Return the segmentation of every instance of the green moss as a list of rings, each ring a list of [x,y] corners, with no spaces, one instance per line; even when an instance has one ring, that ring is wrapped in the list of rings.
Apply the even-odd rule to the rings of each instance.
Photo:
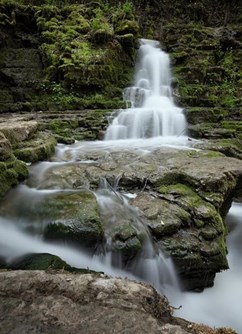
[[[210,150],[212,151],[208,151],[205,155],[204,157],[206,157],[211,158],[225,156],[220,152],[214,151]]]
[[[58,257],[54,255],[48,254],[31,254],[24,257],[17,259],[11,266],[11,268],[17,270],[15,269],[28,270],[45,270],[49,269],[58,270],[58,269],[65,270],[69,270],[71,267]]]
[[[233,138],[229,139],[225,138],[224,139],[210,140],[203,148],[211,150],[220,152],[227,156],[232,157],[239,159],[242,159],[242,138]]]
[[[201,229],[200,234],[201,235],[203,239],[207,240],[211,240],[215,239],[218,235],[218,231],[213,227],[207,227],[203,229]]]
[[[113,27],[105,16],[104,12],[99,8],[97,8],[93,11],[95,16],[92,19],[90,24],[91,28],[90,35],[91,40],[97,43],[104,43],[113,38]]]
[[[71,137],[71,133],[70,129],[74,129],[78,127],[78,125],[79,125],[77,120],[70,121],[66,120],[55,119],[50,121],[48,126],[52,131],[53,133],[67,137],[67,136]]]
[[[72,110],[83,109],[87,106],[91,108],[119,108],[122,104],[122,89],[130,83],[133,69],[137,35],[129,34],[119,37],[114,34],[114,18],[118,12],[122,14],[119,18],[122,23],[125,19],[136,24],[132,2],[126,2],[121,5],[113,5],[101,2],[98,6],[93,3],[78,4],[67,1],[60,6],[60,1],[49,1],[31,0],[31,5],[21,7],[17,1],[3,1],[3,14],[9,18],[12,11],[17,13],[17,35],[25,37],[19,39],[19,50],[27,50],[22,43],[31,43],[29,50],[38,47],[41,54],[41,62],[44,66],[45,81],[41,84],[43,77],[39,78],[33,88],[23,89],[24,93],[21,97],[22,101],[16,103],[11,100],[8,90],[4,88],[3,94],[6,102],[0,106],[0,110],[16,111],[17,109],[40,110],[52,109],[57,110]],[[23,18],[32,29],[33,35],[23,32],[22,23]],[[4,33],[0,38],[8,43],[12,43],[12,38]],[[19,54],[16,59],[27,64],[28,57],[21,58]],[[1,55],[0,62],[6,63],[6,55]],[[34,68],[32,78],[36,76]],[[25,82],[25,77],[22,77],[21,81]],[[96,95],[103,98],[95,98]],[[39,73],[43,74],[42,68]]]
[[[29,173],[26,165],[23,161],[17,160],[16,159],[15,165],[14,167],[17,174],[17,177],[19,182],[23,181],[28,177]]]
[[[59,270],[63,271],[63,270],[74,273],[96,273],[88,269],[84,268],[79,269],[79,268],[72,267],[60,258],[54,255],[46,253],[41,253],[39,254],[30,254],[19,258],[9,265],[5,265],[5,268],[9,269],[18,270]]]
[[[136,21],[126,20],[121,20],[117,26],[116,25],[114,32],[118,35],[132,34],[137,36],[137,35],[139,31],[139,27]]]
[[[0,197],[3,197],[12,187],[17,185],[20,182],[27,178],[28,174],[28,170],[26,166],[23,162],[14,158],[12,159],[4,162],[0,162]]]
[[[216,229],[217,233],[221,233],[224,231],[224,227],[222,219],[215,208],[216,207],[206,200],[210,200],[213,204],[219,204],[217,202],[213,203],[212,200],[215,201],[215,198],[206,198],[206,193],[203,198],[201,197],[189,187],[183,184],[170,184],[172,185],[163,186],[159,187],[158,191],[166,196],[170,196],[169,199],[176,203],[187,212],[191,213],[191,217],[195,226],[200,228],[206,225],[211,226]],[[221,197],[217,194],[216,201],[218,196],[220,201],[219,205],[221,205]]]
[[[74,5],[61,9],[57,8],[55,14],[50,14],[42,9],[36,13],[36,19],[43,38],[43,42],[40,48],[44,55],[47,63],[46,74],[47,79],[56,81],[60,79],[63,83],[61,87],[66,86],[69,90],[75,87],[75,92],[81,88],[97,91],[104,88],[105,93],[110,97],[109,93],[112,89],[113,83],[118,86],[123,85],[124,80],[127,85],[127,74],[130,65],[124,59],[128,60],[120,43],[114,38],[112,21],[110,19],[110,9],[107,5],[92,9],[92,20],[85,18],[90,16],[89,7],[80,5]],[[59,92],[56,97],[60,105],[65,105],[64,100],[69,98],[63,92]],[[73,95],[72,100],[76,99]]]
[[[37,134],[37,138],[20,143],[14,151],[14,154],[17,158],[26,162],[35,162],[48,159],[54,152],[55,147],[57,142],[53,136],[43,133],[38,132],[40,133]]]
[[[220,123],[220,124],[223,128],[228,129],[232,129],[237,131],[240,132],[242,131],[242,121],[236,120],[232,121],[234,120],[226,120],[225,122],[225,120]]]
[[[57,194],[48,198],[44,202],[39,204],[37,209],[38,212],[32,212],[32,214],[38,214],[38,217],[44,218],[48,217],[48,221],[50,222],[45,229],[44,234],[45,238],[49,239],[72,242],[80,246],[90,247],[94,247],[96,243],[101,241],[103,237],[103,230],[98,207],[95,197],[91,192],[78,192],[72,193]]]

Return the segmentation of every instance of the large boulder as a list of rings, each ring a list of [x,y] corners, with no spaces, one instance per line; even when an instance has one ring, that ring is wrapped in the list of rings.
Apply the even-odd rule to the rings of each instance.
[[[32,227],[29,227],[31,224],[25,225],[29,233],[36,233],[43,236],[44,239],[57,243],[73,245],[80,248],[91,248],[92,252],[98,244],[102,243],[104,235],[103,223],[99,212],[99,208],[94,194],[89,191],[55,191],[43,196],[42,192],[27,190],[23,197],[21,191],[15,198],[15,203],[13,208],[10,199],[12,196],[11,192],[2,203],[0,209],[2,215],[10,219],[16,217],[21,220],[32,223]]]
[[[49,272],[39,271],[0,271],[0,292],[1,296],[0,311],[0,333],[16,332],[21,333],[66,333],[70,334],[79,333],[93,334],[100,333],[125,333],[129,334],[135,331],[139,333],[196,334],[203,334],[236,333],[231,329],[213,329],[203,325],[198,325],[172,316],[172,308],[165,297],[159,294],[149,285],[119,278],[111,278],[98,274],[72,274],[64,272],[57,272],[50,270]]]
[[[109,152],[95,149],[75,151],[75,159],[81,163],[73,162],[63,163],[52,168],[47,169],[40,178],[38,174],[33,173],[31,186],[37,186],[41,189],[53,189],[60,188],[75,191],[85,189],[87,186],[97,190],[100,179],[106,179],[113,192],[113,213],[105,206],[102,214],[103,232],[107,238],[111,240],[111,250],[121,254],[124,260],[128,261],[138,255],[144,239],[136,224],[134,217],[129,215],[122,207],[122,198],[115,191],[117,184],[121,192],[130,193],[136,198],[128,200],[130,204],[139,209],[138,219],[142,219],[143,229],[148,228],[156,246],[171,256],[176,264],[177,270],[186,289],[200,289],[212,285],[215,273],[228,268],[225,240],[227,232],[224,220],[234,197],[239,196],[242,185],[242,164],[240,160],[229,158],[218,152],[189,149],[182,150],[167,147],[157,149],[143,155],[136,151],[113,150]],[[52,220],[54,230],[53,236],[58,234],[56,228],[58,223],[64,224],[65,219],[70,222],[71,218],[70,211],[66,210],[67,215],[63,212]],[[71,147],[64,152],[63,159],[69,160],[73,152]],[[53,197],[57,204],[61,198]],[[87,164],[81,161],[90,161]],[[92,245],[96,247],[96,242]]]

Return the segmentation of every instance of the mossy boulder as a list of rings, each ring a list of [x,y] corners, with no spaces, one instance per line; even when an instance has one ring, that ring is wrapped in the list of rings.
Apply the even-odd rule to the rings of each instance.
[[[211,150],[215,152],[220,152],[225,155],[229,157],[233,157],[241,160],[242,158],[242,140],[238,138],[234,138],[228,139],[230,138],[225,138],[223,139],[210,140],[204,141],[202,142],[197,145],[198,148]]]
[[[182,184],[176,184],[172,185],[162,186],[158,189],[158,194],[152,196],[147,194],[139,194],[131,203],[138,207],[143,214],[143,221],[149,228],[156,242],[163,250],[171,255],[174,261],[177,266],[178,272],[186,289],[195,289],[204,286],[211,286],[216,272],[228,268],[226,256],[226,248],[225,241],[226,229],[220,216],[214,206],[203,199],[190,188]],[[198,271],[202,275],[207,267],[209,272],[205,280],[201,275],[201,280],[198,279]]]
[[[0,161],[3,161],[7,160],[12,157],[12,149],[11,145],[9,141],[4,135],[1,131],[0,133]]]
[[[28,170],[26,164],[22,161],[18,160],[12,155],[13,156],[9,159],[5,161],[0,161],[0,197],[3,197],[10,189],[26,179],[28,175]]]
[[[120,217],[118,220],[118,224],[110,227],[106,229],[105,234],[108,241],[106,247],[108,251],[112,251],[112,256],[115,260],[115,256],[116,257],[122,260],[123,264],[125,264],[130,261],[137,256],[139,252],[142,248],[142,236],[140,235],[140,231],[137,230],[132,222]]]
[[[31,254],[25,255],[15,259],[12,263],[6,264],[4,268],[14,270],[44,270],[61,271],[61,272],[65,271],[82,274],[87,273],[95,273],[94,271],[84,268],[76,268],[71,266],[64,261],[59,257],[55,255],[47,253],[35,253]]]
[[[45,270],[49,269],[56,270],[66,270],[68,271],[72,268],[68,264],[57,256],[51,254],[45,253],[41,253],[39,254],[29,254],[16,259],[10,264],[9,263],[8,268],[15,270]]]
[[[11,118],[11,122],[4,122],[0,123],[0,130],[5,136],[9,141],[13,145],[28,139],[31,139],[36,132],[38,127],[38,123],[35,121],[28,121],[21,117],[17,117],[12,119]]]
[[[48,159],[54,152],[57,142],[55,138],[52,134],[48,133],[44,133],[38,132],[33,139],[26,141],[21,142],[16,145],[15,146],[13,150],[14,154],[17,158],[26,162],[35,162]]]
[[[146,218],[145,222],[149,228],[153,236],[157,239],[159,239],[166,235],[170,235],[176,232],[180,229],[182,224],[188,224],[191,220],[190,214],[177,205],[167,201],[161,199],[155,198],[147,194],[139,194],[133,201],[132,199],[132,204],[136,206],[144,213],[144,217]]]
[[[102,241],[104,234],[102,222],[99,213],[99,209],[94,195],[90,192],[82,192],[66,193],[60,193],[52,196],[38,205],[38,214],[42,216],[45,221],[46,226],[43,233],[46,240],[53,240],[57,242],[68,242],[83,248],[88,247],[93,249]]]
[[[186,289],[199,289],[213,285],[214,278],[216,273],[222,270],[228,269],[228,264],[226,256],[227,252],[227,249],[225,244],[224,235],[218,235],[212,240],[204,240],[199,232],[195,230],[183,231],[185,230],[181,230],[176,234],[159,241],[159,245],[168,251],[172,256],[172,257],[182,281],[183,287]]]

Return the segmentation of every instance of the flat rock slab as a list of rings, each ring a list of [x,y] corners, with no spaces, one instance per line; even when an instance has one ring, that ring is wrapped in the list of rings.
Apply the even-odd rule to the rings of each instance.
[[[29,333],[62,334],[83,333],[87,334],[114,333],[153,333],[182,334],[194,333],[206,334],[227,333],[226,331],[220,332],[207,328],[174,318],[171,314],[171,309],[165,297],[160,295],[149,285],[119,278],[111,278],[103,275],[93,274],[77,274],[37,271],[0,271],[0,293],[1,297],[0,310],[0,334],[11,333],[24,334]]]
[[[38,127],[38,123],[37,122],[33,120],[27,121],[20,117],[12,117],[14,118],[10,118],[7,122],[1,122],[1,118],[0,121],[0,130],[10,142],[12,144],[16,144],[32,137],[34,133],[36,133]]]

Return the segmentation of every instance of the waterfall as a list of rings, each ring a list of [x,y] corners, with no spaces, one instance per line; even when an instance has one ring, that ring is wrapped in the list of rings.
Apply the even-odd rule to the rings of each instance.
[[[124,99],[131,107],[123,110],[119,110],[117,115],[113,120],[111,124],[108,128],[105,136],[105,140],[129,139],[140,138],[147,138],[163,136],[178,136],[183,135],[186,131],[186,122],[183,114],[183,110],[175,105],[172,95],[170,62],[168,54],[160,49],[159,42],[151,40],[142,39],[138,54],[138,61],[136,67],[134,86],[124,89]]]
[[[186,130],[186,123],[182,109],[176,106],[172,98],[171,74],[169,56],[161,50],[158,41],[141,40],[133,87],[124,89],[124,99],[129,107],[124,110],[119,110],[108,129],[104,141],[88,142],[77,142],[72,145],[58,145],[51,161],[40,162],[31,166],[28,180],[11,191],[0,205],[0,259],[9,263],[19,257],[31,253],[49,253],[60,257],[72,266],[104,272],[109,275],[127,277],[149,282],[168,297],[174,306],[183,305],[176,313],[196,321],[200,321],[214,325],[230,325],[242,332],[240,315],[242,295],[240,278],[242,274],[241,252],[242,226],[242,205],[233,205],[230,214],[234,213],[232,231],[228,237],[230,270],[217,275],[215,288],[206,290],[203,294],[194,294],[179,291],[175,272],[171,259],[165,256],[159,248],[154,246],[147,227],[143,223],[138,209],[130,205],[128,199],[130,195],[118,191],[119,176],[111,187],[104,177],[101,187],[95,193],[105,225],[105,237],[106,243],[97,250],[94,256],[69,244],[47,242],[43,240],[43,230],[46,225],[46,217],[31,214],[35,207],[41,204],[41,200],[49,198],[56,193],[73,193],[83,188],[93,187],[91,181],[95,184],[99,174],[95,172],[98,167],[107,178],[117,169],[122,174],[122,158],[127,159],[126,166],[136,163],[141,157],[164,145],[177,147],[187,149],[192,139],[182,138]],[[131,261],[126,262],[114,251],[113,228],[118,227],[122,219],[130,222],[141,245],[140,250]],[[127,173],[127,178],[135,176],[136,171],[131,168],[132,174]],[[82,178],[79,189],[74,182]]]

